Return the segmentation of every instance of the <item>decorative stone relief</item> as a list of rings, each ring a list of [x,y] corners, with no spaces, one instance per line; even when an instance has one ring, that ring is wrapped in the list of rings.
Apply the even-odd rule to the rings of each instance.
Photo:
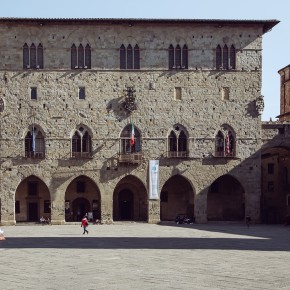
[[[265,96],[261,95],[256,99],[256,109],[259,115],[261,115],[263,113],[264,109],[264,97]]]

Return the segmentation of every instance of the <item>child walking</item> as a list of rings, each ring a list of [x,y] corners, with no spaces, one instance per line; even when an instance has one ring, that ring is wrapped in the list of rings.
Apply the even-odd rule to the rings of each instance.
[[[89,225],[88,222],[87,218],[88,217],[84,216],[81,222],[81,227],[83,227],[84,231],[83,230],[83,234],[87,233],[88,234],[89,233],[87,229],[88,225]]]

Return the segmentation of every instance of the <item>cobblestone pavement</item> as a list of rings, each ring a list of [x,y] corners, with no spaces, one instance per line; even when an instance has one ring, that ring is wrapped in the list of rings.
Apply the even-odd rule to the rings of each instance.
[[[254,225],[248,228],[240,224],[214,224],[181,226],[173,224],[154,225],[143,223],[118,223],[111,225],[89,225],[89,235],[82,235],[82,228],[78,225],[49,226],[29,225],[2,227],[5,232],[6,241],[0,241],[0,290],[35,289],[154,289],[262,289],[290,289],[290,227],[276,226]]]

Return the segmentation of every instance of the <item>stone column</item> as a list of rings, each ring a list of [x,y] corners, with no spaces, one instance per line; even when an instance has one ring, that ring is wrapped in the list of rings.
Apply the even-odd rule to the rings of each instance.
[[[15,216],[14,211],[15,213],[14,194],[15,193],[9,193],[9,192],[6,194],[2,192],[1,195],[2,195],[1,204],[0,203],[1,209],[0,208],[1,218],[1,222],[0,224],[4,226],[15,225],[16,223]],[[3,196],[6,197],[4,200]]]
[[[113,202],[112,198],[108,198],[102,198],[101,205],[101,219],[102,223],[109,224],[113,222]]]
[[[195,217],[195,222],[198,223],[207,223],[207,196],[208,188],[206,188],[196,194],[195,199],[194,205],[195,207],[194,211]]]
[[[160,200],[148,200],[148,223],[155,224],[160,222]]]
[[[50,188],[51,200],[51,224],[58,225],[65,224],[65,204],[64,195],[58,189]]]

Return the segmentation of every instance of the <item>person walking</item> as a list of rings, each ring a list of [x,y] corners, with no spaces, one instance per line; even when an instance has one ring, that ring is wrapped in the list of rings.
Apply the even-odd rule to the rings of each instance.
[[[84,231],[83,230],[83,234],[87,233],[88,234],[89,233],[87,229],[87,228],[89,224],[87,219],[86,216],[84,216],[81,222],[81,227],[83,227]]]

